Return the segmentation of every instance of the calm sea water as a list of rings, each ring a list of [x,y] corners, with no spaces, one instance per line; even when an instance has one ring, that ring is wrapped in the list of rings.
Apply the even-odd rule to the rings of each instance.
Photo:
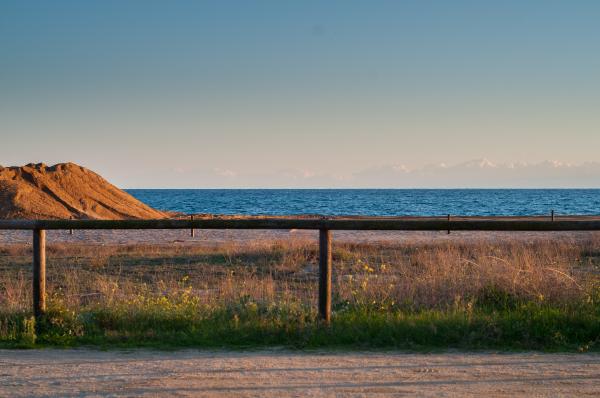
[[[186,189],[180,190],[134,189],[128,190],[130,194],[154,208],[189,213],[237,214],[252,215],[284,215],[307,214],[336,215],[397,216],[406,215],[416,216],[457,215],[538,215],[549,214],[552,209],[561,214],[600,215],[600,189]]]

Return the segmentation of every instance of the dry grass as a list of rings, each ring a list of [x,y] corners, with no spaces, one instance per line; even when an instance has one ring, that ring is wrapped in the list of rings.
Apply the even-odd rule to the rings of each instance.
[[[328,327],[320,322],[316,312],[318,268],[318,255],[316,242],[301,240],[277,241],[257,241],[251,244],[179,245],[50,245],[48,249],[47,290],[49,295],[47,315],[38,322],[31,319],[31,251],[29,246],[0,246],[0,346],[75,345],[234,347],[282,346],[293,347],[393,347],[397,348],[434,347],[593,350],[600,348],[600,240],[592,233],[588,239],[521,240],[462,240],[369,244],[338,243],[333,246],[334,278],[333,321]]]
[[[557,305],[581,301],[598,288],[598,273],[600,261],[600,241],[592,237],[588,240],[537,240],[530,242],[523,240],[511,240],[498,242],[446,241],[437,243],[365,244],[334,244],[334,305],[392,306],[412,310],[457,307],[464,308],[493,300],[539,301]],[[209,247],[180,245],[160,246],[141,245],[119,246],[50,245],[48,251],[48,297],[60,300],[68,309],[79,310],[88,306],[110,307],[142,295],[146,297],[176,296],[185,292],[203,303],[234,302],[247,298],[257,302],[277,302],[288,300],[312,305],[316,302],[318,261],[317,247],[314,242],[295,240],[291,241],[260,241],[250,245],[218,244]],[[6,311],[28,311],[30,307],[30,247],[13,245],[0,247],[0,306]]]

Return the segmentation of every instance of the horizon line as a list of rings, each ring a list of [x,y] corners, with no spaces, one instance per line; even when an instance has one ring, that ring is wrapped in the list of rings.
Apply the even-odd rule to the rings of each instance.
[[[220,187],[184,188],[176,187],[166,188],[120,188],[126,190],[600,190],[600,187],[535,187],[531,188],[523,187]]]

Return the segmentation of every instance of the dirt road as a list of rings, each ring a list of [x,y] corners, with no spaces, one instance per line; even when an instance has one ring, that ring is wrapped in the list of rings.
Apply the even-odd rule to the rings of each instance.
[[[532,353],[518,354],[470,353],[416,354],[394,353],[304,353],[281,351],[240,352],[217,352],[195,351],[160,352],[156,351],[105,352],[86,350],[0,350],[0,397],[88,396],[99,397],[154,396],[249,397],[294,397],[327,396],[335,397],[420,396],[600,396],[600,354],[544,354]]]

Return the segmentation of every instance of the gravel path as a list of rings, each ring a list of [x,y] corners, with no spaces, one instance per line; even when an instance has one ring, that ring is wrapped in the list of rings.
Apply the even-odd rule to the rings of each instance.
[[[282,351],[236,352],[179,351],[167,352],[139,350],[133,351],[49,350],[0,350],[0,397],[44,397],[49,396],[72,397],[88,396],[93,397],[185,396],[204,397],[308,397],[315,396],[338,397],[437,396],[600,396],[600,354],[550,354],[528,353],[511,354],[477,353],[410,354],[402,353],[303,353]]]

